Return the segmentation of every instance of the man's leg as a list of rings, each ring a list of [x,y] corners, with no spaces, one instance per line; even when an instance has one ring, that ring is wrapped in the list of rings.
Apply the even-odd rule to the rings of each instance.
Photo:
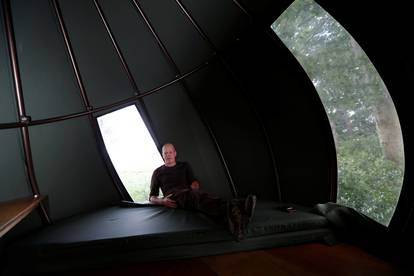
[[[257,201],[256,195],[250,194],[249,194],[244,201],[244,203],[245,219],[246,227],[248,223],[249,224],[253,217],[256,205],[256,201]]]
[[[203,213],[212,218],[218,221],[223,221],[225,217],[226,213],[226,201],[218,197],[205,192],[197,191],[193,190],[187,193],[187,208],[190,209],[196,210]]]
[[[232,200],[233,203],[238,205],[242,213],[244,224],[247,228],[247,226],[251,221],[254,215],[257,199],[256,195],[250,194],[245,198],[236,198]]]
[[[236,240],[240,240],[244,239],[245,229],[245,207],[240,208],[238,200],[232,200],[228,201],[205,192],[197,191],[192,190],[182,193],[175,198],[179,207],[182,208],[199,211],[205,214],[219,223],[227,225],[231,233],[235,236]]]
[[[238,203],[233,200],[227,202],[227,223],[230,231],[236,239],[238,241],[243,240],[245,237],[245,229],[243,221],[243,216],[242,211]]]

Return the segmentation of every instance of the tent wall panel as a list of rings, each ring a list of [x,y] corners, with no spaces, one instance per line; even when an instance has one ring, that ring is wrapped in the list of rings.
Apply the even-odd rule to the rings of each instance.
[[[22,88],[25,104],[27,114],[34,119],[42,119],[72,113],[79,112],[85,109],[80,96],[79,89],[76,84],[73,72],[58,25],[49,1],[45,0],[32,0],[24,1],[22,0],[12,1],[12,9],[13,13],[17,52],[22,84]]]
[[[156,0],[141,0],[138,1],[141,5],[144,12],[152,24],[155,31],[163,42],[172,58],[177,65],[181,73],[185,73],[193,69],[208,59],[211,55],[213,51],[209,49],[208,45],[198,33],[197,31],[185,15],[181,11],[178,5],[174,1]]]
[[[180,83],[159,91],[161,92],[145,97],[144,99],[148,112],[153,120],[154,129],[161,143],[171,142],[175,144],[178,152],[178,160],[188,161],[193,168],[195,174],[199,179],[204,190],[224,197],[230,197],[232,193],[224,170],[212,140],[206,128],[185,91]]]
[[[261,115],[271,141],[278,166],[282,196],[282,200],[308,205],[330,200],[333,179],[336,161],[333,157],[335,149],[329,122],[321,102],[313,85],[300,65],[284,45],[277,38],[273,39],[263,31],[256,31],[243,37],[240,44],[228,57],[234,70],[246,86],[252,101]]]
[[[88,118],[82,118],[58,123],[35,126],[30,128],[30,136],[32,143],[33,158],[35,170],[39,187],[42,193],[49,196],[51,216],[54,220],[112,204],[116,204],[119,200],[116,189],[100,155]]]
[[[147,91],[173,79],[175,75],[165,56],[156,41],[150,30],[146,25],[144,20],[132,3],[132,1],[106,0],[100,2],[109,24],[120,47],[140,91]]]
[[[249,17],[231,0],[201,0],[195,1],[187,0],[183,0],[182,3],[192,17],[215,46],[217,48],[221,50],[226,50],[228,46],[238,38],[238,36],[250,23]]]
[[[129,81],[105,28],[92,1],[75,0],[65,1],[59,1],[64,19],[77,61],[84,84],[86,92],[90,102],[93,107],[98,107],[112,103],[133,96],[134,92]]]
[[[25,171],[25,167],[22,148],[21,144],[20,131],[19,129],[4,129],[0,131],[0,182],[0,201],[5,201],[21,197],[31,196],[32,195],[29,184],[27,182]]]
[[[265,27],[270,25],[274,20],[288,8],[290,4],[294,2],[294,0],[280,0],[276,1],[272,0],[233,0],[238,2],[243,8],[247,12],[253,17],[256,22],[260,22],[260,24],[265,24],[260,27]]]
[[[195,103],[202,111],[210,123],[220,145],[221,145],[224,157],[227,162],[237,190],[240,196],[244,196],[250,193],[256,193],[260,198],[267,199],[277,199],[276,180],[272,167],[271,161],[265,138],[255,117],[255,115],[242,93],[232,80],[229,74],[219,62],[213,62],[206,68],[189,77],[188,82],[192,97]]]
[[[4,24],[3,15],[3,8],[1,4],[0,7],[0,58],[0,123],[16,122],[17,118],[17,113],[16,104],[14,96],[10,62],[9,61],[9,52],[6,40],[5,28]]]

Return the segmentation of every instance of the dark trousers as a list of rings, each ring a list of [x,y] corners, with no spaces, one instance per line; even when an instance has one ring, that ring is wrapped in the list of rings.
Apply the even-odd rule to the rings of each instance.
[[[171,199],[175,200],[179,208],[198,211],[203,213],[218,222],[222,223],[226,221],[227,214],[226,207],[227,201],[221,198],[199,190],[192,190],[188,189],[174,193],[171,197]]]

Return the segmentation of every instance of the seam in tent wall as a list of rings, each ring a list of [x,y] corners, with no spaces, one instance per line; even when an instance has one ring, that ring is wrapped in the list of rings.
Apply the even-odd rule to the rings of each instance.
[[[101,6],[97,0],[94,0],[94,4],[104,25],[107,32],[121,62],[122,66],[126,73],[132,87],[134,91],[135,95],[140,95],[141,92],[135,80],[120,48],[110,27]],[[142,98],[138,99],[136,104],[137,108],[153,139],[158,148],[161,146],[159,142],[156,134],[154,131],[153,124],[146,107],[144,102]]]
[[[218,151],[220,160],[225,170],[226,176],[229,182],[232,193],[234,197],[238,196],[237,190],[227,164],[227,162],[222,152],[221,148],[211,127],[211,126],[206,117],[201,111],[200,108],[195,105],[191,98],[188,86],[183,78],[182,83],[186,96],[187,96],[193,104],[193,105],[201,120],[204,124],[212,140],[217,151]],[[158,45],[164,54],[175,73],[177,78],[183,76],[177,65],[156,32],[150,21],[148,17],[144,12],[137,0],[132,0],[136,9],[140,13],[146,24],[149,29],[156,40]],[[212,54],[216,55],[216,51]]]
[[[14,87],[19,116],[21,122],[25,122],[30,121],[30,117],[28,117],[25,111],[24,100],[21,87],[21,82],[16,51],[16,48],[11,15],[10,0],[4,0],[3,3],[4,17],[6,30],[7,42],[9,50],[9,55],[11,63]],[[20,128],[22,138],[26,172],[28,180],[34,196],[40,196],[40,191],[36,179],[33,163],[31,147],[30,146],[30,139],[27,125]],[[44,224],[50,224],[51,220],[46,209],[46,207],[43,202],[41,202],[39,211],[42,220]]]
[[[79,71],[78,65],[75,57],[73,51],[72,45],[70,41],[67,33],[67,29],[64,22],[60,7],[57,0],[51,0],[54,12],[59,24],[60,31],[64,39],[65,44],[67,52],[69,56],[72,67],[76,78],[76,82],[84,104],[86,110],[92,110],[92,106],[91,106],[83,84],[82,77]]]
[[[277,165],[273,148],[270,143],[270,139],[267,131],[260,116],[255,107],[252,103],[244,89],[240,83],[236,78],[234,73],[225,59],[218,49],[203,30],[190,13],[180,0],[174,0],[200,35],[207,43],[211,49],[215,52],[218,58],[224,67],[229,73],[232,79],[236,84],[243,95],[245,97],[250,108],[254,114],[260,126],[260,128],[265,138],[267,148],[268,148],[270,156],[272,162],[272,166],[275,179],[275,184],[277,191],[277,197],[280,202],[282,200],[282,196],[280,188],[280,184],[278,174]],[[252,18],[244,8],[235,0],[232,2],[245,14],[249,17],[250,23],[252,23]]]
[[[245,5],[242,5],[239,1],[235,0],[232,0],[235,5],[245,14],[249,17],[250,21],[254,22],[253,21],[253,17],[251,15],[244,6]]]
[[[89,111],[94,109],[90,104],[82,79],[76,59],[73,53],[73,49],[70,41],[64,21],[62,15],[60,7],[57,0],[52,0],[53,9],[55,13],[55,17],[57,18],[62,36],[63,36],[67,52],[70,58],[71,63],[76,79],[77,85],[83,101],[84,107]],[[98,134],[98,130],[96,120],[91,113],[87,115],[91,126],[94,137],[97,143],[98,150],[101,154],[100,155],[103,160],[105,164],[107,164],[105,156],[102,155],[101,147],[100,146],[101,140]],[[114,185],[119,194],[122,199],[131,199],[129,195],[125,192],[125,188],[119,185],[119,181],[118,183],[111,172],[110,174]],[[107,165],[107,169],[109,169]]]

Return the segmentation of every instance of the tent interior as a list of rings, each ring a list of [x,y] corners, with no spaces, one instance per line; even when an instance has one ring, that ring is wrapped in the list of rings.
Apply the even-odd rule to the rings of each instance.
[[[310,0],[59,0],[1,0],[0,20],[0,273],[31,268],[24,273],[104,266],[110,262],[137,262],[208,255],[318,241],[329,244],[341,239],[352,242],[393,262],[410,267],[413,229],[413,147],[414,139],[410,131],[410,88],[414,79],[413,57],[408,37],[412,32],[408,3]],[[282,37],[298,41],[306,33],[297,18],[284,25],[280,19],[290,9],[310,20],[319,7],[328,13],[357,43],[372,64],[386,88],[399,125],[393,128],[401,133],[403,162],[395,199],[387,210],[389,217],[383,219],[365,214],[358,207],[389,204],[388,199],[382,192],[375,193],[371,202],[360,194],[375,192],[376,181],[384,175],[368,157],[361,174],[372,171],[376,174],[365,190],[344,197],[341,191],[359,181],[358,177],[346,177],[342,170],[343,160],[338,145],[337,129],[328,114],[344,112],[350,119],[357,111],[329,110],[318,93],[318,81],[306,69]],[[176,146],[179,160],[188,161],[205,191],[227,199],[255,194],[258,199],[256,214],[245,240],[237,242],[221,227],[202,215],[145,204],[120,204],[134,200],[117,171],[105,144],[98,118],[129,106],[136,107],[159,153],[164,143],[171,142]],[[329,60],[330,67],[318,68],[324,60],[322,55],[313,66],[312,72],[330,72],[336,63]],[[380,117],[367,116],[367,124],[375,131],[381,132]],[[316,35],[299,45],[309,56],[317,52],[310,42]],[[370,108],[380,114],[389,112],[380,105]],[[377,88],[364,87],[356,89],[362,95]],[[350,100],[359,104],[362,96],[355,96]],[[354,202],[358,196],[362,201],[354,205],[343,202]],[[287,212],[285,208],[294,206],[296,212]],[[317,36],[331,38],[328,31]],[[313,8],[299,10],[300,5]],[[350,125],[349,129],[356,132],[356,126]],[[334,218],[327,214],[335,210]]]

